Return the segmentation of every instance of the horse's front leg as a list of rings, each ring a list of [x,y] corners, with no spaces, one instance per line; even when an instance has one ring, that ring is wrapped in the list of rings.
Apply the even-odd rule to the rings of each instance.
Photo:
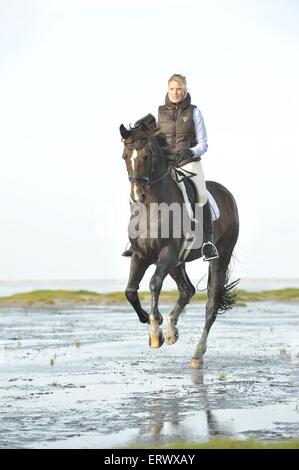
[[[138,294],[139,284],[143,277],[145,272],[149,265],[149,263],[135,253],[134,252],[131,259],[130,274],[128,284],[126,288],[125,293],[127,299],[131,304],[135,310],[139,318],[140,322],[145,323],[149,323],[149,316],[147,312],[142,308]]]
[[[163,323],[163,319],[158,309],[159,298],[163,282],[168,273],[173,269],[177,261],[177,254],[173,248],[169,247],[164,247],[161,252],[158,259],[157,266],[155,272],[150,281],[150,287],[152,299],[151,307],[150,320],[149,345],[154,348],[161,347],[164,341],[164,338],[162,330],[159,326]]]
[[[170,313],[168,317],[168,323],[166,332],[165,336],[166,338],[166,342],[170,345],[174,344],[179,338],[178,329],[176,326],[180,315],[184,308],[189,302],[195,292],[195,289],[187,275],[185,268],[185,263],[183,263],[173,269],[170,273],[171,277],[175,280],[179,291],[179,297],[175,305]]]

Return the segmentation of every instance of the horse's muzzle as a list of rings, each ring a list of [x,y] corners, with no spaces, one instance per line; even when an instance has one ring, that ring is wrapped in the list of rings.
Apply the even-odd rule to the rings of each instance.
[[[134,203],[144,203],[146,197],[145,190],[145,184],[138,182],[134,181],[132,182],[131,183],[131,198]]]

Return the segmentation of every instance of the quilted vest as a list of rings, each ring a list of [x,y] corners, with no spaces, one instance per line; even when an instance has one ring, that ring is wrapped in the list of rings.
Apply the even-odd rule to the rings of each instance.
[[[193,110],[196,106],[191,104],[191,97],[189,92],[184,99],[177,104],[170,102],[168,95],[167,93],[164,105],[158,107],[158,125],[166,140],[165,145],[163,148],[165,154],[172,154],[184,148],[191,148],[197,144],[193,117]]]

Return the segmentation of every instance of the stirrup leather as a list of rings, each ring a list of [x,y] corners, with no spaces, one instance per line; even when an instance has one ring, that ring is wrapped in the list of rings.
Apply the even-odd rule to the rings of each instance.
[[[208,242],[203,243],[201,250],[201,256],[202,254],[203,261],[208,261],[219,258],[219,256],[218,251],[216,247],[212,242],[208,241]],[[206,257],[203,252],[204,247],[208,245],[212,245],[216,253],[217,254],[211,257]]]

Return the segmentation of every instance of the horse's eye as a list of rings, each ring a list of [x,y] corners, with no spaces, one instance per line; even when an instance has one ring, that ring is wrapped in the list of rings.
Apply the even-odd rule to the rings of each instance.
[[[125,159],[123,160],[127,159],[127,155],[125,154],[123,154],[122,157],[122,159]]]

